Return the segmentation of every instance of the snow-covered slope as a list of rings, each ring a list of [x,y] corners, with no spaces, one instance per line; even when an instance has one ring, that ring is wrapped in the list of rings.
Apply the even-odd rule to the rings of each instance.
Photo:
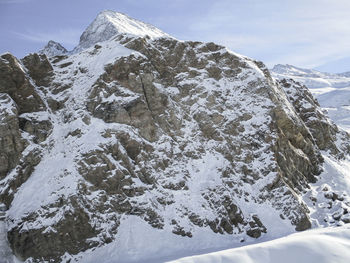
[[[276,238],[293,232],[321,226],[336,226],[347,222],[350,209],[350,192],[347,185],[349,175],[347,163],[350,151],[349,135],[339,130],[323,113],[315,100],[306,88],[291,80],[274,80],[264,64],[233,52],[216,44],[177,40],[164,35],[145,36],[130,25],[135,21],[108,10],[92,23],[75,52],[48,58],[44,55],[31,54],[20,61],[10,54],[0,56],[0,144],[0,199],[9,209],[5,215],[9,242],[15,254],[22,260],[46,262],[99,262],[144,262],[197,253],[206,250],[225,248]],[[159,32],[148,24],[145,31]],[[115,31],[115,23],[126,31]],[[145,23],[137,22],[137,28],[144,27]]]
[[[79,44],[74,51],[77,52],[90,47],[94,45],[99,42],[105,41],[118,34],[130,34],[136,36],[143,37],[147,35],[152,38],[163,37],[170,37],[169,35],[163,32],[157,28],[151,25],[138,20],[132,18],[124,14],[112,11],[107,10],[100,13],[81,35]]]
[[[348,225],[336,228],[329,228],[306,231],[301,233],[293,234],[286,237],[267,242],[247,246],[233,249],[225,250],[213,253],[183,258],[167,262],[171,263],[212,263],[216,262],[227,263],[278,263],[282,262],[289,263],[311,263],[309,262],[326,263],[334,262],[341,263],[346,263],[350,261],[350,228]]]
[[[276,65],[271,71],[274,77],[280,79],[287,78],[291,78],[307,86],[320,103],[321,107],[327,110],[331,119],[344,129],[350,132],[350,77],[347,73],[337,74],[325,73],[314,70],[304,69],[289,65]]]

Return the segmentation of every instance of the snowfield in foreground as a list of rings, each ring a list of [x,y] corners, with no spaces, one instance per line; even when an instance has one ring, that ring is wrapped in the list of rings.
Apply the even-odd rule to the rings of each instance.
[[[175,263],[207,263],[212,262],[231,263],[235,262],[254,263],[278,263],[282,262],[287,263],[309,263],[314,262],[321,263],[332,262],[343,263],[350,262],[350,225],[335,228],[331,227],[322,229],[317,229],[294,234],[285,237],[270,241],[238,248],[225,250],[213,253],[183,258],[170,262]]]

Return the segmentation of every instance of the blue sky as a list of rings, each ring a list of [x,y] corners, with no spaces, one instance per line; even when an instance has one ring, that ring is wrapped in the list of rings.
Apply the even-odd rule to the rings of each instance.
[[[234,51],[263,61],[270,67],[278,63],[286,63],[302,67],[310,68],[320,66],[320,69],[336,72],[350,71],[350,0],[342,0],[218,0],[214,1],[202,0],[173,0],[169,1],[161,0],[62,0],[58,1],[48,0],[0,0],[0,53],[8,51],[19,57],[23,57],[26,53],[38,51],[50,39],[60,42],[68,49],[72,49],[78,42],[82,32],[100,11],[108,9],[125,13],[135,18],[152,24],[179,39],[188,40],[213,41],[227,46]]]

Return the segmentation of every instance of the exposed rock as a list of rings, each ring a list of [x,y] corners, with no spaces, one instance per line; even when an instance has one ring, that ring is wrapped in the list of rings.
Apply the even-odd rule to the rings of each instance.
[[[14,170],[15,176],[11,177],[8,181],[2,182],[2,191],[0,195],[0,201],[4,203],[9,207],[16,193],[22,184],[26,182],[31,175],[33,171],[35,166],[41,161],[41,153],[39,149],[35,148],[32,150],[23,157],[21,159],[18,163]]]
[[[6,176],[8,172],[14,168],[18,163],[25,145],[20,133],[19,128],[17,107],[15,103],[8,94],[4,93],[0,93],[0,179],[2,179]]]
[[[51,79],[53,75],[53,69],[45,54],[43,54],[39,55],[35,53],[33,54],[28,55],[22,59],[23,63],[27,69],[30,76],[35,82],[37,86],[49,86]]]
[[[284,79],[280,81],[280,82],[288,97],[289,101],[291,101],[297,112],[308,128],[320,150],[330,150],[334,154],[342,154],[336,146],[337,134],[341,133],[342,136],[346,137],[350,140],[349,135],[343,132],[340,132],[336,125],[329,120],[324,114],[320,108],[320,106],[316,100],[313,97],[308,89],[304,86],[290,79],[288,80]]]
[[[40,111],[45,109],[45,105],[33,86],[32,86],[27,78],[26,78],[24,70],[20,63],[15,57],[10,54],[6,53],[0,57],[0,92],[9,94],[16,103],[18,107],[18,114],[30,112]]]
[[[64,253],[77,253],[81,250],[82,246],[85,250],[94,246],[94,241],[88,241],[88,239],[95,236],[95,229],[90,224],[90,220],[89,216],[79,205],[73,198],[69,203],[65,205],[65,212],[62,214],[63,218],[49,229],[41,228],[29,231],[19,231],[15,228],[9,231],[7,236],[13,250],[13,252],[23,260],[29,257],[33,257],[40,260],[46,258],[52,259],[51,262],[60,262],[56,259]],[[36,215],[33,214],[26,217],[25,220],[30,224]],[[52,206],[47,208],[53,210],[56,208]],[[47,218],[51,217],[51,213],[47,213]],[[53,249],[52,244],[55,244],[56,249]],[[36,248],[34,251],[31,249],[34,245]]]
[[[40,143],[46,140],[50,133],[52,128],[52,124],[51,124],[50,120],[45,119],[35,118],[35,114],[34,116],[28,116],[22,115],[19,119],[19,127],[24,131],[35,137],[33,139],[34,143]],[[47,112],[43,112],[44,115]]]

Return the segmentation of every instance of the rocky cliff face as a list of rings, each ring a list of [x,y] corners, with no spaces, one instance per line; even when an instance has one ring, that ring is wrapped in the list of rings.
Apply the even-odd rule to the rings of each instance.
[[[336,225],[348,221],[349,200],[347,191],[339,192],[335,186],[329,186],[326,190],[314,189],[315,183],[325,177],[324,160],[340,162],[349,156],[349,134],[340,131],[321,111],[318,104],[306,88],[295,82],[285,80],[275,81],[262,63],[234,53],[214,43],[186,42],[166,37],[153,39],[149,37],[118,33],[106,41],[69,55],[48,57],[44,55],[31,54],[20,61],[8,54],[2,56],[0,62],[1,115],[0,201],[7,205],[8,239],[14,252],[20,259],[37,262],[47,261],[54,262],[85,259],[83,251],[98,251],[113,244],[117,257],[138,260],[142,257],[151,258],[153,253],[164,249],[174,237],[193,251],[238,242],[250,241],[263,235],[275,236],[278,231],[288,232],[304,230],[320,224]],[[154,242],[154,248],[144,255],[137,243]],[[156,243],[158,233],[169,238],[164,244]],[[317,207],[326,198],[333,210]],[[139,230],[144,221],[151,230],[145,235]],[[332,220],[323,220],[337,212]],[[163,255],[168,256],[176,250],[172,249]]]
[[[350,83],[350,75],[346,73],[338,74],[325,73],[314,70],[304,69],[288,65],[277,65],[271,70],[273,77],[280,79],[292,79],[306,86],[317,100],[322,108],[337,125],[348,132],[350,132]]]

